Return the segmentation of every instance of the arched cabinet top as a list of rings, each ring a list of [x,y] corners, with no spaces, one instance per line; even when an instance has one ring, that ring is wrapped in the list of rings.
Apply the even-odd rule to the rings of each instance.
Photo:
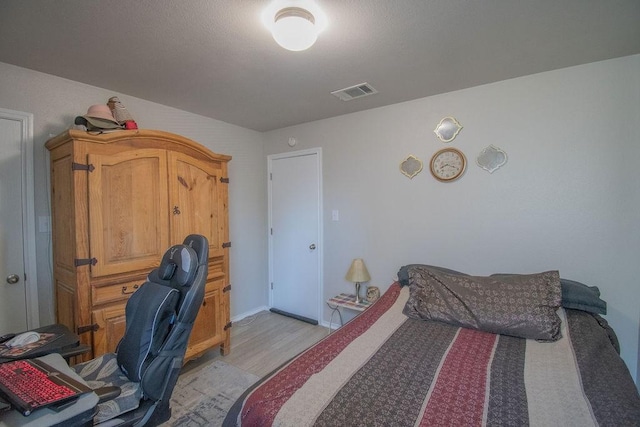
[[[164,131],[143,129],[129,130],[124,130],[100,134],[80,130],[70,129],[48,140],[45,145],[48,150],[53,150],[72,140],[81,143],[107,144],[112,145],[123,145],[141,148],[161,148],[169,150],[181,151],[192,154],[208,157],[216,160],[225,162],[231,160],[232,156],[215,153],[201,144],[183,136]]]

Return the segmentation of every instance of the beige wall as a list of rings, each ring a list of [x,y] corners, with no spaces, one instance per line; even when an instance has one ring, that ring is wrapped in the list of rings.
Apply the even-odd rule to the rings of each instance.
[[[524,77],[306,124],[267,133],[266,155],[321,146],[323,151],[324,241],[324,297],[353,290],[353,285],[343,278],[353,257],[363,257],[372,277],[371,284],[387,288],[401,265],[412,263],[434,264],[478,275],[500,272],[528,273],[558,269],[563,277],[599,286],[609,305],[607,318],[620,336],[623,357],[635,378],[638,367],[640,276],[640,189],[640,55],[591,64]],[[440,183],[430,176],[427,163],[434,152],[446,146],[432,132],[441,117],[450,115],[456,116],[465,128],[450,145],[465,152],[469,163],[465,176],[453,183]],[[508,164],[491,175],[474,164],[478,153],[491,143],[508,153]],[[399,173],[399,163],[410,153],[426,161],[423,172],[411,180]],[[293,150],[286,143],[291,136],[300,142]],[[331,210],[339,210],[340,222],[331,221]]]

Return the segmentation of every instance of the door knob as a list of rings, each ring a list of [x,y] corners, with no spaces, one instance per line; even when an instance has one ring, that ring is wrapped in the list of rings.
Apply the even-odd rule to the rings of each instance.
[[[19,276],[15,274],[11,274],[6,278],[6,282],[10,284],[14,284],[19,282]]]
[[[310,250],[314,250],[316,249],[316,245],[315,244],[311,244],[309,247]]]

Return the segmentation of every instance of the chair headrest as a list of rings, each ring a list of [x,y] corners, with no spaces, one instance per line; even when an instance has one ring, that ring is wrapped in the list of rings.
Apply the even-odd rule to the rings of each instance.
[[[183,286],[192,284],[195,277],[198,265],[198,259],[194,249],[182,244],[173,246],[166,251],[157,270],[158,277],[163,280],[167,280],[173,285]]]
[[[191,234],[184,239],[183,244],[193,249],[197,253],[199,263],[203,264],[208,262],[208,255],[209,251],[208,240],[204,236],[195,234]]]

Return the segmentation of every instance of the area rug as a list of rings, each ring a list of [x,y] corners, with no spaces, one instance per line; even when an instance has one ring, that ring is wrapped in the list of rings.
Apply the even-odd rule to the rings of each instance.
[[[183,426],[187,427],[206,426],[220,426],[229,410],[235,401],[249,386],[258,381],[259,377],[221,361],[216,360],[208,364],[188,372],[180,376],[172,394],[171,402],[172,418],[162,426]]]

